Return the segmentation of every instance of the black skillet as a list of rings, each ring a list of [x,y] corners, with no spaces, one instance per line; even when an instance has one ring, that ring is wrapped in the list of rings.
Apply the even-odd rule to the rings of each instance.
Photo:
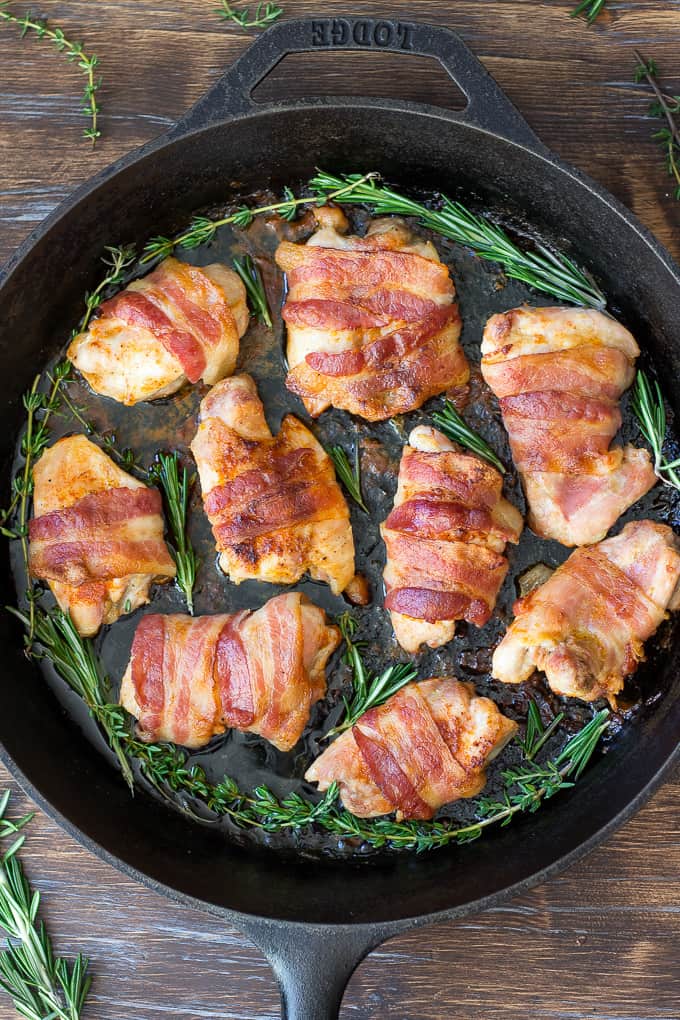
[[[316,164],[334,172],[376,169],[402,186],[428,187],[466,198],[532,229],[570,254],[595,274],[615,309],[663,371],[666,394],[672,405],[680,405],[680,275],[667,254],[632,216],[596,184],[559,162],[540,142],[459,37],[444,29],[387,20],[326,18],[279,23],[259,39],[172,131],[108,169],[70,198],[31,235],[5,271],[0,287],[1,368],[6,396],[2,418],[3,478],[7,479],[16,436],[22,421],[21,395],[78,318],[83,293],[96,282],[103,244],[143,240],[184,227],[191,212],[229,197],[308,178]],[[621,729],[612,752],[598,760],[579,783],[578,795],[566,793],[542,811],[473,845],[434,853],[338,861],[243,849],[225,842],[223,833],[195,825],[142,795],[133,800],[117,774],[63,712],[37,669],[24,658],[16,624],[2,613],[0,624],[5,660],[0,696],[2,759],[36,802],[86,847],[127,874],[165,894],[213,913],[245,931],[267,953],[281,985],[288,1020],[335,1018],[346,982],[361,958],[382,941],[411,927],[480,910],[540,881],[584,854],[641,806],[675,760],[680,722],[679,634],[668,630],[666,646],[654,659],[655,706]],[[437,58],[470,100],[461,114],[407,102],[353,98],[313,99],[260,106],[251,97],[252,90],[287,53],[336,48],[388,50]],[[4,604],[16,600],[8,566],[0,577]]]

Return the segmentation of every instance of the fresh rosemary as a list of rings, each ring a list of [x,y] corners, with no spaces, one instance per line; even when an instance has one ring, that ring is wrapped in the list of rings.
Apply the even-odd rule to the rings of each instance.
[[[353,690],[351,699],[343,696],[345,710],[344,719],[326,734],[327,739],[349,729],[366,711],[382,704],[417,676],[417,670],[412,664],[400,663],[393,664],[376,676],[371,676],[363,661],[359,645],[352,640],[356,630],[356,620],[348,613],[343,613],[337,621],[345,642],[345,660],[352,670],[352,686]]]
[[[254,12],[247,8],[236,9],[228,0],[221,0],[221,6],[215,9],[215,13],[223,20],[233,22],[244,28],[264,28],[276,21],[283,14],[283,8],[271,2],[258,2]]]
[[[528,710],[526,727],[524,740],[520,742],[526,761],[532,761],[537,753],[554,732],[564,717],[564,712],[558,713],[546,728],[543,724],[538,707],[535,702],[531,700]]]
[[[101,133],[98,127],[98,117],[100,110],[96,96],[102,80],[96,73],[99,61],[95,54],[89,56],[84,52],[82,43],[69,40],[60,27],[51,28],[45,19],[33,18],[29,12],[22,16],[11,13],[8,9],[10,0],[0,0],[0,20],[17,25],[21,30],[22,39],[30,32],[35,34],[39,40],[47,39],[71,62],[76,63],[78,68],[86,77],[81,112],[89,119],[89,126],[83,132],[83,137],[91,141],[94,146]]]
[[[680,458],[670,461],[662,454],[666,433],[666,415],[664,402],[659,383],[655,380],[652,386],[644,370],[638,370],[633,390],[631,406],[643,435],[652,448],[654,459],[654,470],[658,478],[666,485],[680,490],[680,478],[676,470],[680,465]]]
[[[244,283],[248,297],[251,314],[257,317],[268,327],[272,328],[272,321],[264,285],[260,271],[249,254],[240,258],[235,257],[232,264],[234,269]]]
[[[450,400],[446,399],[443,410],[432,414],[432,418],[434,423],[448,438],[466,448],[485,460],[497,469],[501,474],[505,473],[505,467],[487,442],[469,427]]]
[[[473,213],[462,204],[441,195],[438,209],[432,209],[385,186],[378,186],[378,173],[337,177],[318,170],[316,175],[309,183],[309,188],[318,196],[329,200],[335,196],[341,203],[360,203],[369,205],[375,213],[415,217],[421,225],[470,248],[481,258],[501,264],[507,276],[520,280],[539,290],[571,303],[601,309],[606,306],[606,299],[596,284],[565,255],[558,255],[536,241],[537,253],[521,250],[504,230],[485,217]],[[343,186],[351,190],[341,195]]]
[[[50,939],[42,922],[37,922],[41,894],[30,888],[18,857],[25,838],[20,832],[33,816],[29,814],[15,821],[6,817],[10,794],[7,790],[0,798],[0,840],[14,839],[7,850],[0,849],[0,926],[8,936],[7,946],[0,954],[0,987],[12,998],[16,1011],[27,1020],[79,1020],[91,982],[88,972],[88,959],[79,954],[72,964],[62,958],[55,957]]]
[[[299,205],[320,204],[331,199],[344,199],[369,179],[371,175],[364,175],[347,184],[341,183],[340,188],[320,200],[310,196],[294,197],[288,188],[284,189],[284,200],[266,205],[253,208],[242,206],[233,213],[216,220],[203,216],[194,217],[188,228],[173,239],[165,236],[156,236],[146,244],[139,262],[140,266],[171,255],[175,248],[192,249],[211,242],[218,228],[227,225],[232,225],[245,230],[257,216],[269,213],[277,213],[288,220],[292,220]]]
[[[190,477],[186,467],[179,468],[179,455],[175,452],[169,454],[161,452],[149,471],[149,479],[160,486],[164,496],[172,543],[172,549],[177,569],[176,581],[185,596],[189,613],[194,615],[193,592],[198,566],[198,560],[188,534],[187,523],[190,492],[195,478]]]
[[[658,66],[654,60],[645,60],[638,50],[634,50],[635,56],[638,62],[633,76],[636,83],[647,82],[655,95],[655,101],[650,105],[649,112],[650,116],[664,120],[666,126],[653,134],[653,138],[661,145],[665,154],[667,171],[674,181],[674,197],[680,201],[680,123],[677,119],[680,115],[680,95],[665,95],[658,84]]]
[[[574,18],[583,14],[590,25],[606,7],[607,0],[582,0],[572,11],[570,16]]]
[[[365,513],[369,512],[363,498],[361,484],[361,473],[359,444],[357,440],[354,445],[354,464],[350,464],[348,455],[341,446],[335,445],[325,448],[326,452],[334,464],[337,474],[351,497]]]

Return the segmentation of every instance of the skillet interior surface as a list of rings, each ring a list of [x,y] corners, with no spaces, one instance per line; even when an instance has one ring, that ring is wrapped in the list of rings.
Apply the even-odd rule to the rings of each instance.
[[[560,168],[500,138],[438,117],[340,103],[332,107],[266,112],[174,141],[123,168],[111,182],[82,196],[25,254],[0,290],[0,316],[5,334],[1,357],[11,397],[4,411],[3,452],[6,479],[22,417],[20,394],[63,345],[79,315],[83,292],[97,281],[98,259],[105,244],[136,242],[184,227],[190,214],[266,187],[275,189],[310,176],[316,163],[332,171],[378,170],[400,187],[439,190],[491,211],[518,230],[552,243],[592,271],[611,300],[610,309],[638,336],[646,364],[659,367],[671,404],[678,398],[669,383],[680,367],[673,339],[680,325],[680,284],[650,243],[597,195]],[[339,847],[342,863],[328,858],[318,838],[288,841],[288,853],[240,848],[218,828],[197,826],[141,794],[132,801],[115,771],[82,732],[99,741],[59,682],[48,684],[22,656],[17,628],[3,615],[0,624],[6,649],[6,675],[0,690],[0,736],[7,752],[48,803],[109,853],[154,881],[215,908],[225,907],[266,916],[321,922],[392,920],[471,904],[548,868],[622,813],[653,779],[675,747],[678,720],[677,629],[666,623],[638,677],[643,706],[613,732],[611,752],[593,765],[578,787],[531,817],[474,845],[428,855],[370,856]],[[376,528],[391,500],[397,455],[404,438],[397,426],[369,427],[334,412],[314,426],[324,440],[362,436],[372,526],[362,529],[362,514],[353,510],[362,558],[378,601],[381,551]],[[156,446],[180,446],[191,438],[197,391],[135,413],[95,399],[77,384],[70,394],[102,428],[114,428],[121,446],[130,445],[148,458]],[[465,324],[464,343],[474,363],[485,316],[526,299],[545,304],[544,299],[512,283],[498,289],[498,273],[463,250],[436,241],[453,270]],[[298,782],[329,706],[316,714],[305,749],[286,756],[273,755],[259,740],[233,735],[209,751],[210,767],[235,774],[245,787],[263,779],[280,792]],[[505,586],[495,624],[457,639],[449,652],[433,653],[419,660],[419,676],[451,672],[475,680],[478,690],[505,702],[509,693],[485,678],[485,656],[476,650],[497,640],[515,593],[512,579]],[[269,335],[251,326],[239,367],[252,371],[261,387],[271,426],[276,427],[284,410],[302,411],[282,387],[281,328],[278,318],[273,352]],[[260,604],[275,591],[268,585],[231,586],[218,576],[201,512],[194,514],[204,558],[197,602],[199,611]],[[118,623],[103,639],[102,652],[113,676],[120,676],[137,618]],[[512,562],[512,578],[534,562],[559,563],[566,551],[526,535]],[[365,623],[372,664],[386,664],[394,651],[382,611],[373,610]],[[258,250],[272,241],[258,229],[245,237],[223,232],[212,247],[191,254],[198,264],[227,255],[234,243]],[[628,516],[652,515],[676,524],[677,506],[658,488]],[[510,462],[495,414],[479,403],[470,417]],[[335,612],[344,607],[320,586],[303,584],[313,599]],[[180,611],[179,598],[167,589],[153,607]],[[527,692],[520,692],[507,712],[523,717]],[[16,600],[8,572],[2,579],[4,602]],[[156,440],[171,415],[176,440]],[[403,423],[406,430],[439,404],[437,400]],[[522,508],[520,488],[510,480],[509,496]],[[379,439],[391,462],[365,441]],[[338,667],[333,687],[343,678]]]

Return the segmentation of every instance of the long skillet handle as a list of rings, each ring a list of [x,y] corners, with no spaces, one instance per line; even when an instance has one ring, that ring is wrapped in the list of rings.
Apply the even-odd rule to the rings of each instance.
[[[168,133],[171,139],[239,116],[299,104],[283,102],[263,105],[252,100],[252,92],[286,55],[294,53],[345,50],[366,50],[427,56],[438,60],[468,100],[465,110],[453,111],[437,108],[437,115],[491,132],[541,154],[549,155],[549,151],[537,137],[498,85],[458,35],[444,27],[387,19],[346,17],[285,20],[273,26],[257,38],[238,60]],[[383,109],[433,112],[433,107],[406,101],[378,99],[362,101]],[[339,100],[322,97],[304,100],[305,104],[322,106]]]
[[[278,980],[282,1003],[282,1020],[338,1020],[343,994],[353,972],[367,954],[388,937],[400,929],[391,924],[385,927],[368,925],[332,927],[290,924],[248,918],[241,926],[249,937],[256,943],[266,956]],[[348,882],[348,896],[352,895]]]

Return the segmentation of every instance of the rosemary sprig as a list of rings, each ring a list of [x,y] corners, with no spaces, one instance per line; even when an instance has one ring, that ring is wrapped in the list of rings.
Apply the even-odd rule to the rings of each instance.
[[[340,445],[333,445],[324,449],[334,464],[337,474],[351,497],[365,513],[369,513],[363,498],[361,484],[361,473],[359,444],[357,440],[354,445],[354,462],[351,466],[347,453]]]
[[[104,250],[106,254],[101,259],[106,268],[106,273],[94,290],[85,294],[85,311],[81,319],[77,332],[82,332],[87,328],[93,313],[101,302],[104,291],[109,287],[115,286],[122,281],[127,270],[131,267],[135,260],[136,254],[134,246],[106,246]]]
[[[582,0],[571,12],[570,16],[573,18],[583,14],[590,25],[606,7],[607,0]]]
[[[256,216],[275,212],[290,220],[294,217],[296,208],[301,205],[322,204],[329,199],[338,199],[349,194],[369,180],[372,175],[368,174],[341,186],[338,190],[321,199],[309,196],[293,197],[290,189],[284,189],[284,200],[255,208],[242,206],[233,213],[216,220],[203,216],[194,217],[187,229],[173,239],[165,236],[154,237],[145,245],[143,253],[139,261],[140,266],[172,254],[175,248],[193,249],[210,242],[219,227],[232,224],[242,229],[248,228]]]
[[[515,244],[504,230],[485,217],[473,213],[460,203],[441,195],[439,208],[435,210],[402,195],[391,188],[376,184],[379,174],[334,176],[319,170],[308,186],[318,197],[335,198],[342,203],[367,203],[375,213],[415,217],[421,225],[470,248],[481,258],[501,264],[507,275],[566,302],[601,309],[606,308],[606,299],[596,284],[565,255],[555,253],[543,245],[536,243],[537,253],[524,251]],[[352,189],[342,195],[342,187]]]
[[[190,540],[187,527],[189,497],[195,478],[190,477],[186,467],[179,469],[179,458],[176,452],[169,454],[160,452],[149,473],[149,479],[160,485],[164,495],[172,541],[172,548],[177,569],[176,581],[185,596],[189,613],[194,615],[193,592],[198,566],[198,560]]]
[[[243,282],[247,293],[251,314],[257,317],[268,327],[272,328],[272,321],[263,280],[259,269],[250,256],[246,254],[241,258],[234,257],[233,262],[233,267]]]
[[[17,836],[5,852],[0,851],[0,926],[8,936],[7,948],[0,954],[0,987],[12,998],[16,1011],[27,1020],[79,1020],[91,982],[87,973],[89,961],[79,953],[72,965],[64,958],[55,958],[50,939],[42,922],[37,922],[41,894],[30,889],[17,854],[24,842],[24,835],[17,835],[32,818],[32,813],[13,822],[5,816],[11,795],[6,791],[0,798],[0,839]]]
[[[358,644],[352,640],[356,629],[356,621],[347,613],[343,613],[337,621],[346,644],[345,659],[352,671],[352,683],[353,691],[351,699],[343,696],[345,715],[342,721],[326,734],[327,739],[350,728],[366,711],[382,704],[417,676],[417,669],[411,664],[400,663],[391,665],[376,676],[371,675],[364,664]]]
[[[649,108],[649,115],[666,121],[666,126],[653,134],[653,138],[660,144],[665,153],[667,172],[674,180],[674,197],[680,201],[680,124],[676,119],[680,114],[680,95],[668,96],[663,93],[658,83],[658,66],[654,60],[645,60],[638,50],[633,50],[638,63],[635,70],[634,79],[637,84],[645,80],[652,89],[656,99]]]
[[[89,126],[83,132],[83,137],[91,141],[93,148],[101,134],[98,125],[99,106],[96,98],[96,94],[101,85],[102,79],[95,76],[99,61],[95,54],[88,56],[83,49],[82,43],[69,40],[60,27],[51,28],[45,19],[33,18],[29,12],[22,16],[13,14],[8,10],[9,0],[0,0],[0,20],[17,25],[21,30],[22,39],[30,32],[35,34],[39,40],[47,39],[71,62],[75,62],[78,68],[86,77],[81,112],[89,119]]]
[[[488,462],[503,475],[506,469],[498,457],[486,441],[469,427],[451,402],[446,398],[443,410],[432,414],[432,418],[434,423],[448,438],[473,452]]]
[[[233,22],[244,28],[262,28],[271,24],[283,14],[283,8],[271,2],[259,2],[252,14],[250,8],[237,9],[227,0],[220,0],[221,6],[215,9],[215,13],[223,20]]]
[[[538,707],[533,700],[529,705],[525,735],[524,740],[520,742],[526,761],[532,761],[538,752],[548,740],[564,717],[564,711],[557,714],[546,728],[543,724]]]
[[[666,415],[664,402],[659,383],[655,380],[652,386],[644,370],[638,370],[633,390],[631,406],[643,435],[652,448],[654,459],[654,472],[663,484],[680,490],[680,478],[676,470],[680,465],[680,458],[669,462],[663,453],[663,446],[666,434]]]

